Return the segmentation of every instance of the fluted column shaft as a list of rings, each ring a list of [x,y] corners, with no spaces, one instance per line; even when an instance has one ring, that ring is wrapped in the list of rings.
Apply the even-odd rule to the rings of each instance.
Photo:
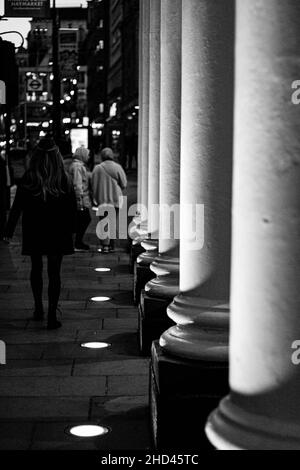
[[[142,57],[142,63],[141,72],[142,76],[141,93],[141,142],[141,155],[140,192],[141,198],[140,202],[143,207],[148,208],[148,195],[149,163],[149,102],[150,72],[150,41],[149,37],[150,25],[150,0],[140,0],[142,28],[142,32],[141,36],[142,42],[142,49],[141,53]],[[147,214],[143,213],[141,214],[142,222],[146,218],[147,220]]]
[[[300,337],[300,292],[299,288],[300,270],[300,132],[300,109],[292,103],[292,83],[299,78],[300,6],[298,0],[254,0],[250,2],[237,0],[236,91],[234,209],[232,303],[230,350],[230,375],[231,395],[223,401],[218,410],[210,418],[207,430],[211,442],[219,449],[300,449],[300,368],[292,363],[293,343]]]
[[[143,46],[144,14],[144,0],[139,0],[139,92],[138,90],[139,96],[138,100],[139,106],[138,133],[138,170],[137,179],[138,177],[137,186],[137,201],[139,205],[141,203],[142,179],[143,164],[142,153],[143,126],[143,107],[142,103],[143,87],[143,57],[144,59]]]
[[[178,324],[162,336],[160,344],[168,352],[175,355],[192,359],[216,360],[227,361],[227,340],[230,269],[231,221],[232,151],[233,104],[233,54],[234,2],[230,0],[184,0],[182,4],[182,106],[181,129],[181,193],[180,197],[181,209],[180,280],[180,293],[168,310],[169,317]],[[196,228],[198,243],[191,239],[187,234]],[[202,221],[200,207],[196,218],[196,205],[204,207],[204,216]],[[200,242],[202,229],[204,230],[204,243]]]
[[[150,0],[150,29],[149,33],[150,47],[149,94],[149,150],[148,173],[148,231],[154,239],[158,237],[159,222],[158,211],[153,210],[159,203],[159,161],[160,139],[160,4],[161,0]]]
[[[179,215],[180,193],[180,144],[181,122],[181,23],[182,17],[181,12],[182,0],[164,0],[161,4],[161,74],[160,93],[161,97],[160,104],[160,165],[159,192],[160,214],[159,256],[150,267],[159,276],[146,286],[146,292],[150,295],[161,297],[173,298],[179,291]]]

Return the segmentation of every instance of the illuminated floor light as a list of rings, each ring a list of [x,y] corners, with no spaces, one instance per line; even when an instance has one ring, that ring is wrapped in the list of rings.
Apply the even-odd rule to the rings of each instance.
[[[111,344],[102,342],[88,342],[90,343],[85,343],[81,344],[82,349],[83,348],[92,349],[103,349],[111,347]]]
[[[101,296],[99,297],[93,297],[91,300],[91,301],[96,302],[107,302],[111,300],[111,298],[109,297]]]
[[[111,269],[109,268],[96,268],[95,271],[98,272],[103,272],[103,273],[107,272],[111,272]]]
[[[108,433],[109,429],[102,426],[96,425],[81,425],[73,427],[69,431],[71,435],[78,437],[86,438],[99,437],[104,435]]]

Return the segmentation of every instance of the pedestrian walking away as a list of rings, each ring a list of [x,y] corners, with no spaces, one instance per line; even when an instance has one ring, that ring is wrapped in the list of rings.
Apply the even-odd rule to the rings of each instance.
[[[63,326],[57,319],[57,310],[61,287],[61,281],[60,274],[63,255],[70,255],[74,253],[73,242],[73,235],[76,229],[76,214],[77,210],[75,193],[70,180],[64,169],[63,161],[58,148],[52,138],[43,138],[33,152],[28,169],[21,180],[17,190],[15,198],[5,230],[5,239],[7,243],[12,238],[19,218],[22,214],[22,254],[31,257],[31,270],[30,279],[35,305],[35,309],[33,317],[34,321],[42,321],[44,317],[43,296],[43,256],[47,256],[49,281],[48,290],[48,329],[52,330]]]
[[[122,166],[114,161],[114,155],[111,148],[106,148],[102,150],[101,155],[102,163],[95,167],[92,176],[92,182],[93,198],[98,206],[109,206],[115,208],[116,223],[116,227],[118,227],[118,220],[120,205],[120,201],[122,205],[123,192],[127,186],[127,178]],[[103,253],[113,252],[115,249],[115,240],[104,234],[101,234],[101,249]],[[107,211],[100,219],[101,220],[109,215]]]
[[[89,160],[90,153],[88,149],[81,147],[75,151],[73,158],[73,162],[70,167],[69,171],[73,184],[77,201],[77,225],[75,241],[75,251],[81,252],[88,251],[90,247],[82,240],[88,227],[91,222],[90,210],[92,206],[91,201],[91,175],[86,166]]]

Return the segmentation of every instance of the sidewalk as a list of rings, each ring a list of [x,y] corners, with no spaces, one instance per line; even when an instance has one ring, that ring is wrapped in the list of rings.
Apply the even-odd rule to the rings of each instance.
[[[150,449],[148,414],[148,360],[139,356],[137,337],[137,311],[132,302],[132,277],[129,273],[129,258],[124,246],[112,255],[102,255],[97,252],[95,232],[96,218],[95,213],[89,231],[88,239],[93,245],[91,253],[64,258],[60,307],[63,313],[63,329],[49,333],[45,328],[45,324],[36,324],[30,320],[33,311],[30,287],[28,280],[29,268],[28,259],[20,255],[20,234],[18,230],[11,246],[0,244],[0,339],[7,344],[7,365],[0,367],[0,450],[127,450]],[[102,438],[82,439],[70,436],[65,430],[70,426],[89,422],[97,423],[111,428],[111,432]],[[88,341],[104,341],[111,344],[110,349],[100,350],[82,349],[81,343]],[[91,297],[100,295],[111,297],[111,301],[99,304],[91,301]],[[97,273],[94,268],[111,267],[111,273]],[[47,292],[47,281],[44,285],[45,297]]]

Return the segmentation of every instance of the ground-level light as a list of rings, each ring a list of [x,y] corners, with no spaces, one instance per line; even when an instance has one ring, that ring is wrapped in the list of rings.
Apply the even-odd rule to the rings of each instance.
[[[94,302],[107,302],[111,300],[111,298],[109,297],[104,296],[100,296],[98,297],[93,297],[91,300]]]
[[[111,345],[111,344],[103,342],[88,342],[86,343],[82,343],[81,346],[82,348],[91,349],[96,349],[94,350],[101,349],[105,349],[110,347]]]
[[[97,272],[101,272],[105,273],[107,272],[111,272],[111,268],[96,268],[95,271]]]
[[[97,425],[90,424],[88,425],[81,425],[73,427],[69,431],[71,435],[78,437],[87,438],[99,437],[104,435],[108,433],[109,429],[105,427]]]

